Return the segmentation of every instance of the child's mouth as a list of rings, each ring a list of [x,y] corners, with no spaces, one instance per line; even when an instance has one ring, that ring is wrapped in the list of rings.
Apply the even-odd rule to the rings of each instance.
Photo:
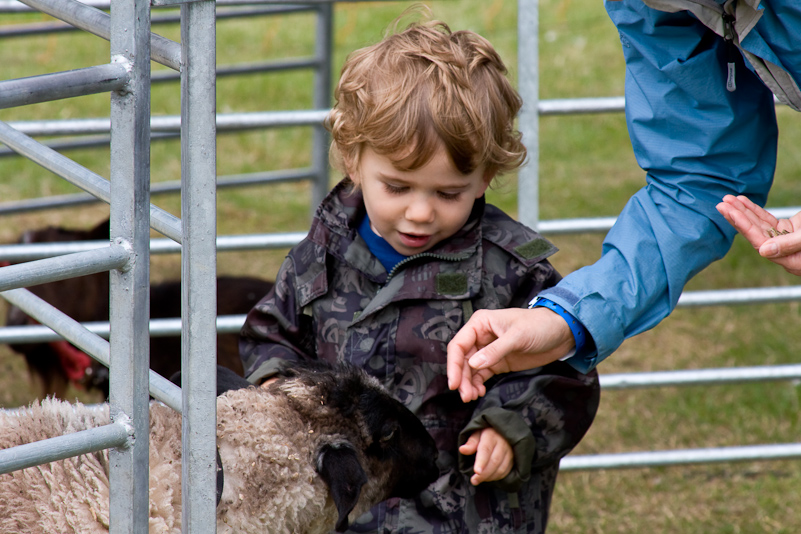
[[[419,248],[424,246],[430,241],[431,237],[430,235],[419,235],[403,233],[399,233],[400,239],[404,246],[411,248]]]

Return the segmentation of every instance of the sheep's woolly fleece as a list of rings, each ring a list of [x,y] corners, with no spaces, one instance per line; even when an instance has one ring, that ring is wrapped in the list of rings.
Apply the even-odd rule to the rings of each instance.
[[[225,486],[218,512],[218,532],[233,532],[235,524],[238,532],[272,532],[270,526],[284,525],[286,532],[307,531],[300,526],[310,525],[309,532],[316,531],[314,524],[325,525],[324,532],[337,520],[337,510],[328,498],[328,489],[315,472],[308,451],[314,451],[314,432],[307,423],[296,419],[273,420],[267,411],[253,407],[253,395],[262,392],[253,389],[228,392],[218,399],[218,435],[226,437],[219,445],[225,473]],[[106,533],[109,527],[109,508],[108,451],[102,451],[35,467],[0,476],[0,532],[52,533],[57,532]],[[181,466],[180,415],[164,405],[153,403],[151,407],[150,460],[150,533],[180,533],[181,523]],[[19,415],[0,415],[0,449],[109,423],[108,406],[92,407],[47,399],[26,409]],[[287,398],[261,394],[264,398],[280,401]],[[50,502],[52,508],[44,512],[41,504]],[[254,427],[262,428],[260,432],[251,432]]]
[[[420,422],[385,392],[379,393],[362,378],[356,392],[369,406],[354,407],[353,398],[328,403],[329,394],[338,395],[337,386],[325,388],[320,383],[337,384],[336,379],[345,376],[328,376],[328,381],[319,381],[319,375],[312,380],[288,379],[266,388],[231,389],[217,398],[217,442],[226,482],[217,508],[218,532],[316,534],[347,526],[347,516],[356,517],[392,494],[418,493],[436,477],[436,447]],[[108,450],[34,467],[0,476],[0,532],[51,533],[77,532],[84,534],[108,532],[109,524]],[[150,408],[150,533],[180,533],[181,515],[180,414],[155,401]],[[0,449],[102,425],[109,423],[109,406],[91,407],[48,399],[17,412],[0,414]],[[330,458],[349,456],[366,470],[354,486],[346,480],[344,492],[353,498],[344,508],[344,519],[337,507],[343,492],[341,484],[333,494],[316,470],[325,463],[323,450],[336,450]],[[334,474],[328,482],[338,484],[347,474],[334,464]],[[376,447],[394,451],[375,456]],[[348,416],[339,411],[344,404],[350,405]],[[370,388],[378,397],[360,394]],[[379,423],[379,434],[370,426]],[[345,466],[352,473],[353,463]],[[374,420],[369,425],[364,417]]]

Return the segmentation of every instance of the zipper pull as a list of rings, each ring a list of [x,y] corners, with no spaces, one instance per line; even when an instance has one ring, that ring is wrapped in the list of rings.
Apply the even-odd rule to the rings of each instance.
[[[727,70],[726,87],[727,91],[732,92],[736,91],[736,79],[735,64],[737,51],[736,46],[733,41],[733,27],[734,17],[727,13],[723,13],[722,17],[723,17],[725,28],[725,34],[724,38],[726,50]]]

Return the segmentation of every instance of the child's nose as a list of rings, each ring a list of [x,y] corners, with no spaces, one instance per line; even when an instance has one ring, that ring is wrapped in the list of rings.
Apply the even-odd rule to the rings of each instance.
[[[434,219],[434,210],[432,204],[425,199],[416,199],[409,204],[406,211],[406,216],[407,220],[417,223],[431,223]]]

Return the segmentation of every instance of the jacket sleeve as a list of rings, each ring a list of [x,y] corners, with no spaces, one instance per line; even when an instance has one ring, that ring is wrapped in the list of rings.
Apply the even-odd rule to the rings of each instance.
[[[558,361],[540,368],[500,375],[487,383],[487,394],[476,401],[472,418],[459,435],[459,445],[464,444],[472,433],[491,426],[513,447],[514,465],[508,477],[491,483],[503,491],[514,492],[535,473],[556,462],[576,446],[590,427],[598,407],[600,391],[597,373],[583,374],[564,362]],[[512,291],[508,305],[512,307],[523,307],[542,290],[557,283],[562,277],[546,259],[530,267],[525,275],[519,279],[520,285]],[[472,474],[474,456],[459,455],[460,470],[468,477]]]
[[[248,314],[240,335],[240,354],[245,371],[245,377],[252,383],[259,383],[277,373],[284,361],[297,361],[314,353],[311,317],[305,315],[298,309],[296,300],[294,266],[291,255],[284,262],[279,270],[275,286]]]
[[[687,12],[665,13],[646,8],[639,0],[606,1],[607,10],[619,32],[626,63],[626,117],[633,148],[639,165],[646,171],[646,186],[631,198],[603,242],[601,259],[569,275],[555,287],[541,294],[562,306],[588,329],[597,349],[568,359],[571,365],[586,372],[616,350],[625,339],[654,327],[673,310],[687,281],[712,262],[726,255],[736,232],[714,208],[725,194],[744,195],[763,206],[774,175],[778,135],[772,94],[736,53],[736,91],[726,90],[727,61],[724,41]]]
[[[502,490],[513,492],[529,479],[532,472],[537,472],[556,462],[571,451],[584,436],[594,419],[599,404],[600,390],[597,374],[594,370],[587,374],[582,374],[566,363],[558,361],[546,366],[526,371],[506,374],[490,385],[486,395],[479,399],[473,418],[459,435],[459,444],[465,443],[471,434],[480,429],[491,427],[504,437],[512,447],[514,455],[514,467],[508,476],[493,483]],[[471,475],[474,456],[467,457],[460,455],[460,470],[467,475]]]

